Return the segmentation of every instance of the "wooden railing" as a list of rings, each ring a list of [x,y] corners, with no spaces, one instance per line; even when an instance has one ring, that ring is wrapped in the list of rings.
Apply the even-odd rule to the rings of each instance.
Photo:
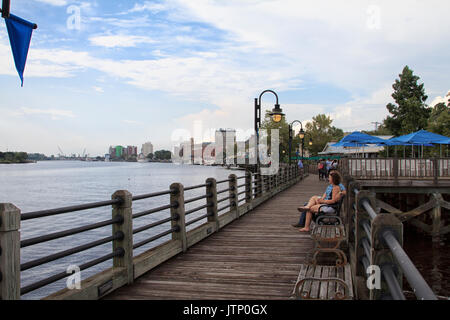
[[[270,198],[299,181],[304,177],[296,165],[281,167],[276,175],[264,176],[248,172],[243,176],[230,175],[228,179],[220,181],[209,177],[204,184],[186,187],[179,183],[172,184],[168,190],[136,196],[125,190],[115,192],[110,200],[67,207],[21,214],[21,210],[12,204],[0,204],[0,299],[5,300],[15,300],[28,293],[72,275],[65,270],[46,278],[25,286],[21,286],[21,272],[112,242],[112,250],[91,261],[79,261],[79,271],[89,269],[103,262],[112,260],[114,266],[81,281],[81,288],[72,289],[66,288],[49,295],[45,299],[98,299],[120,287],[131,283],[138,277],[209,236]],[[113,206],[111,219],[84,226],[51,233],[22,240],[20,239],[21,221],[38,219],[51,216],[55,218],[66,213]],[[49,249],[48,255],[21,264],[21,248],[29,247],[54,240],[69,241],[68,237],[110,225],[112,235],[60,251]],[[134,213],[131,205],[137,201],[165,196],[170,196],[170,202],[166,205]],[[137,255],[133,254],[135,250],[151,243],[157,243],[156,246]],[[156,220],[148,217],[169,210],[171,215],[163,219]],[[135,235],[153,229],[152,235],[136,242]],[[204,194],[184,199],[190,190],[205,190]],[[133,227],[133,221],[147,219],[148,222],[141,223],[139,227]],[[205,202],[187,210],[186,204]],[[160,243],[155,242],[168,236],[172,238]],[[161,232],[161,228],[168,229]]]
[[[450,180],[450,158],[444,158],[418,159],[386,158],[346,158],[340,160],[338,167],[342,174],[351,176],[356,179],[414,179],[435,180],[445,178]]]

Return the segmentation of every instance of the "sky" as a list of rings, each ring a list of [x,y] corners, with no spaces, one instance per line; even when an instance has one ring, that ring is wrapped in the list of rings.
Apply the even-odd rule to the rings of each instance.
[[[449,57],[450,2],[441,0],[420,1],[414,0],[328,0],[307,1],[299,0],[158,0],[153,1],[119,0],[11,0],[11,13],[37,24],[38,28],[33,34],[22,88],[15,68],[4,20],[0,24],[0,151],[19,151],[58,154],[58,146],[67,154],[86,152],[92,156],[106,154],[110,145],[141,145],[150,140],[156,149],[172,149],[174,133],[178,130],[192,132],[200,125],[206,142],[215,128],[234,128],[245,131],[253,128],[254,100],[265,89],[275,90],[288,122],[299,120],[304,124],[320,113],[331,115],[334,125],[346,131],[371,130],[388,115],[386,104],[392,101],[392,85],[405,65],[409,66],[425,85],[429,106],[441,101],[449,90],[450,61]],[[275,102],[274,95],[264,94],[262,100],[263,110],[272,109]]]

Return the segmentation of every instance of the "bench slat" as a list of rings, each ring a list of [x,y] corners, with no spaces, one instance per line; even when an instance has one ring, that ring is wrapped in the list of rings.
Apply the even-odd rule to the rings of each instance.
[[[305,281],[303,289],[301,292],[308,292],[309,294],[311,287],[311,281],[309,280],[307,281]],[[307,272],[306,277],[313,277],[314,273],[314,266],[309,264]]]
[[[328,300],[334,299],[335,295],[335,291],[336,283],[334,282],[330,282],[328,286]],[[336,268],[331,267],[329,271],[329,277],[336,277]]]
[[[321,282],[319,298],[323,300],[326,300],[327,298],[328,287],[329,283],[327,282]],[[329,277],[329,269],[331,269],[327,266],[323,266],[322,269],[322,277],[325,278]]]
[[[337,267],[337,278],[343,279],[345,282],[344,276],[344,272],[343,267]],[[340,292],[343,297],[345,294],[345,289],[342,284],[340,284],[338,283],[336,287],[336,292]]]
[[[319,291],[320,283],[319,281],[312,281],[312,283],[310,293],[310,298],[313,299],[317,299]],[[322,266],[317,266],[315,267],[314,276],[316,278],[321,278],[322,268]]]

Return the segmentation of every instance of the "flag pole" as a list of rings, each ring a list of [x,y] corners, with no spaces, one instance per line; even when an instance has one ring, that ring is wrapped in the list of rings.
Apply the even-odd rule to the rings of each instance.
[[[10,0],[2,0],[2,6],[1,10],[0,10],[2,14],[2,18],[9,18],[10,12]]]

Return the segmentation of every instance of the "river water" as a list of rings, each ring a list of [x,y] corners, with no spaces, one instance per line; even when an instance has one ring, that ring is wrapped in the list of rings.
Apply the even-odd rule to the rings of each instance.
[[[243,171],[228,170],[221,167],[182,165],[163,163],[92,162],[72,161],[43,161],[33,164],[0,165],[0,203],[12,203],[21,209],[21,213],[112,199],[111,195],[117,190],[127,190],[136,195],[168,190],[171,183],[178,182],[187,187],[205,183],[206,178],[213,177],[219,180],[227,179],[231,172],[239,177],[244,175]],[[69,229],[111,219],[111,206],[25,221],[21,224],[21,239],[27,239],[45,234]],[[21,272],[22,287],[61,272],[65,272],[70,265],[79,265],[112,252],[112,245],[109,243],[98,247]],[[29,261],[51,254],[106,237],[111,235],[111,225],[75,235],[28,247],[21,249],[21,263]],[[133,202],[133,213],[150,209],[169,204],[169,195]],[[52,284],[24,295],[22,299],[38,299],[58,290],[66,287],[66,280],[63,279]],[[132,220],[134,228],[170,217],[169,209],[158,213]],[[134,235],[135,243],[170,229],[170,222]],[[112,261],[108,261],[81,272],[82,280],[102,270],[112,266]],[[135,255],[170,239],[169,235],[133,251]],[[205,188],[185,191],[185,200],[205,194]],[[186,205],[186,210],[204,205],[207,201],[203,199]],[[206,210],[202,210],[189,216],[189,220],[204,214]],[[203,220],[189,226],[188,231],[204,222]],[[227,188],[228,184],[218,185],[218,190]],[[221,193],[225,197],[229,194]]]

